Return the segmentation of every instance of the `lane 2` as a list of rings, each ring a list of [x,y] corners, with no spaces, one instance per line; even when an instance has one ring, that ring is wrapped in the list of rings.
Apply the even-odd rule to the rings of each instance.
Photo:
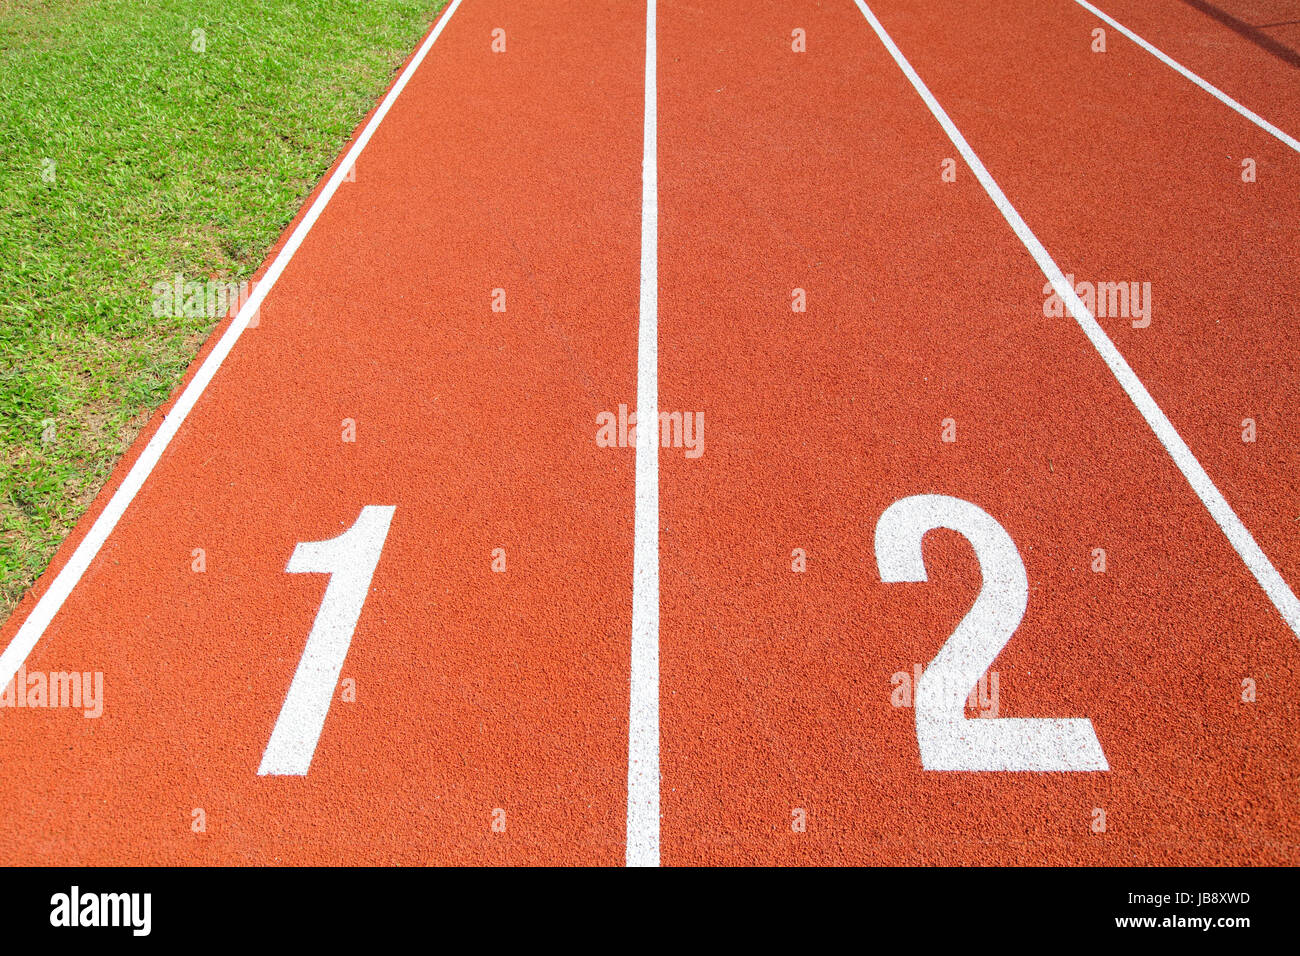
[[[1295,640],[1077,325],[1043,315],[1042,272],[971,175],[943,176],[952,145],[853,5],[665,5],[660,10],[661,76],[660,408],[704,413],[704,454],[661,447],[664,863],[1208,863],[1296,861],[1296,820],[1285,807],[1295,730]],[[1039,743],[1001,748],[1002,765],[977,768],[941,740],[957,709],[980,738],[1040,728]],[[1085,720],[1109,769],[1078,744]]]

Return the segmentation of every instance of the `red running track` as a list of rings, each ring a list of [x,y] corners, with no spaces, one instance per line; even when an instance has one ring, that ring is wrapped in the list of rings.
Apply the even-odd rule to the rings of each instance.
[[[295,250],[280,274],[272,255],[258,324],[244,331],[200,393],[220,328],[188,379],[196,401],[101,546],[95,530],[168,424],[160,414],[0,637],[24,677],[70,671],[103,673],[102,715],[90,720],[69,707],[0,707],[0,856],[14,863],[648,863],[704,863],[1296,863],[1297,637],[1074,319],[1044,314],[1046,276],[854,3],[658,3],[655,19],[657,188],[642,207],[647,7],[628,3],[520,5],[466,0],[452,6],[359,155],[354,182],[324,182],[275,251]],[[1097,318],[1288,585],[1297,584],[1294,272],[1299,155],[1122,37],[1090,50],[1095,17],[1071,1],[911,5],[879,0],[870,7],[1056,263],[1080,280],[1151,282],[1151,325]],[[1102,8],[1290,133],[1296,130],[1289,66],[1215,18],[1173,1]],[[658,752],[658,825],[627,814],[629,741],[647,717],[631,704],[634,579],[656,558]],[[1021,727],[1040,744],[998,745],[978,759],[1037,769],[939,769],[962,748],[933,723],[959,625],[976,603],[1004,614],[1002,625],[966,626],[980,683],[957,737]],[[635,404],[653,374],[660,408],[697,426],[658,451],[657,546],[636,547],[637,449],[599,441],[600,416]],[[969,531],[913,529],[927,582],[885,583],[911,538],[881,516],[921,494],[956,499],[930,514]],[[393,509],[381,547],[353,547],[332,574],[287,572],[299,543],[327,541],[381,513]],[[356,579],[340,670],[312,670],[336,607]],[[1057,754],[1063,719],[1085,720],[1105,769]],[[643,227],[657,240],[657,307],[641,295]],[[307,744],[305,773],[271,759],[278,736]],[[299,703],[327,705],[317,740]],[[657,367],[637,346],[657,322]],[[1257,158],[1258,180],[1241,182],[1242,157]]]

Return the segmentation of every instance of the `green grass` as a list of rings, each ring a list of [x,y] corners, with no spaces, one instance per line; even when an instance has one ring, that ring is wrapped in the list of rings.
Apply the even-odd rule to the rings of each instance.
[[[105,481],[114,463],[176,384],[217,318],[156,318],[152,309],[152,284],[181,272],[188,279],[247,279],[447,0],[190,0],[0,0],[0,618],[8,615]],[[195,29],[205,31],[205,51],[194,51]]]

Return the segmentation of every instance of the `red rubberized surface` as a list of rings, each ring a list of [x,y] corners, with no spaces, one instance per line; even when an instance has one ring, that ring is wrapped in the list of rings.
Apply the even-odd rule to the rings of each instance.
[[[659,449],[661,847],[663,863],[1300,863],[1295,740],[1300,738],[1296,639],[1072,318],[1043,316],[1043,274],[965,165],[945,183],[940,164],[958,153],[852,2],[658,3],[659,409],[704,414],[704,455]],[[13,863],[623,863],[625,846],[635,449],[598,446],[595,416],[636,400],[645,21],[643,4],[464,0],[274,288],[26,664],[27,671],[103,671],[105,713],[93,721],[63,709],[0,710],[0,859]],[[1095,17],[1068,0],[912,4],[879,0],[871,7],[1058,264],[1081,280],[1152,282],[1152,325],[1098,319],[1287,581],[1300,584],[1295,296],[1300,156],[1117,34],[1091,53]],[[896,705],[894,675],[928,664],[975,601],[982,579],[971,545],[949,530],[925,537],[926,584],[882,584],[872,543],[877,520],[892,502],[916,494],[948,494],[979,505],[1009,532],[1029,574],[1029,610],[997,660],[1000,717],[1090,717],[1111,769],[1092,773],[937,772],[921,768],[913,709]],[[339,535],[367,504],[397,508],[341,675],[356,682],[356,702],[334,700],[306,777],[256,774],[326,586],[323,575],[284,573],[295,544]],[[1294,68],[1180,0],[1107,0],[1102,9],[1294,136]],[[6,644],[143,446],[138,443],[54,565],[0,634]],[[1234,17],[1283,21],[1286,4],[1235,4]],[[1258,182],[1240,181],[1241,157],[1258,159]],[[1258,420],[1258,441],[1241,442],[1242,418]],[[792,29],[806,30],[807,53],[791,51]],[[342,420],[356,420],[356,443],[341,442]]]

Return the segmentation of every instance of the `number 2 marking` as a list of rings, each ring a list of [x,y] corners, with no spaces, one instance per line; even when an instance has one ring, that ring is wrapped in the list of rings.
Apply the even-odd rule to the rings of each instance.
[[[365,506],[353,526],[339,536],[326,541],[298,543],[286,567],[286,573],[323,573],[331,575],[301,658],[260,765],[258,775],[305,775],[312,760],[354,631],[395,510],[393,506]]]
[[[973,503],[942,495],[918,495],[899,500],[886,509],[875,529],[875,553],[883,583],[927,581],[921,542],[927,531],[944,527],[965,536],[973,547],[984,579],[977,600],[916,683],[914,702],[917,738],[924,770],[946,771],[1104,771],[1110,769],[1089,718],[965,718],[964,703],[971,690],[1001,652],[1020,623],[1027,607],[1029,590],[1025,568],[1012,538],[997,521]]]

